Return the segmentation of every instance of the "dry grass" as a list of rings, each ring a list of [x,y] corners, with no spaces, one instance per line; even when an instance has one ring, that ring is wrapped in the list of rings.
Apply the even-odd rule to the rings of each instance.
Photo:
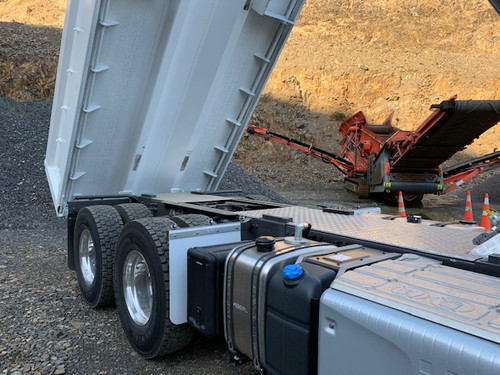
[[[43,62],[38,64],[30,63],[15,65],[11,62],[3,63],[0,63],[0,74],[2,78],[2,85],[0,85],[0,96],[14,98],[18,100],[24,100],[42,98],[49,98],[53,96],[54,91],[55,77],[57,65]]]
[[[28,25],[15,22],[0,22],[0,96],[10,97],[20,100],[43,98],[48,98],[53,96],[61,32],[59,28]]]
[[[20,100],[43,98],[53,97],[60,42],[66,4],[66,0],[0,0],[0,96],[10,97]]]

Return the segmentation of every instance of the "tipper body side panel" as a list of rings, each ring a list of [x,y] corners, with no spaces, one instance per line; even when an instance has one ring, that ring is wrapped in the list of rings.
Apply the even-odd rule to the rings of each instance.
[[[67,215],[67,202],[77,196],[213,190],[217,188],[290,31],[303,5],[303,1],[259,1],[250,6],[244,1],[225,0],[213,1],[173,1],[96,0],[68,3],[45,166],[57,215]]]

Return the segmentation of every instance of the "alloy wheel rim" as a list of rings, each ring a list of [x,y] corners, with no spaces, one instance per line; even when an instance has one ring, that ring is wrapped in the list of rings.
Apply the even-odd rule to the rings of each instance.
[[[80,263],[80,267],[83,278],[86,285],[90,286],[94,281],[96,273],[96,253],[93,239],[89,229],[85,228],[82,232],[80,238],[79,247]]]
[[[153,301],[153,297],[151,277],[148,265],[143,255],[138,250],[134,249],[126,256],[123,274],[123,289],[125,298],[125,302],[131,319],[138,325],[143,326],[148,322],[151,316]]]

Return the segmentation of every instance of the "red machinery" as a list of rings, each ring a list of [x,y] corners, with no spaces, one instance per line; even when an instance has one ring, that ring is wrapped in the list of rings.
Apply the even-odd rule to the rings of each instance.
[[[340,170],[345,177],[345,187],[364,198],[373,193],[386,193],[393,195],[402,190],[406,200],[422,199],[423,194],[439,194],[451,191],[479,173],[500,165],[500,152],[496,152],[443,169],[442,164],[457,152],[462,150],[476,138],[500,121],[500,100],[477,100],[459,101],[453,98],[438,105],[432,105],[433,113],[414,131],[404,131],[391,126],[392,115],[381,125],[369,125],[363,112],[358,112],[340,125],[339,131],[343,138],[341,142],[342,152],[340,157],[308,144],[294,140],[255,126],[248,126],[248,132],[289,146],[332,164]]]

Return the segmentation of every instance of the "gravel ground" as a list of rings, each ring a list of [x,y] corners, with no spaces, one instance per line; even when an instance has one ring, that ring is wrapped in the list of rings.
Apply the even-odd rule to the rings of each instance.
[[[252,374],[249,364],[236,368],[229,365],[225,342],[207,340],[200,337],[184,350],[162,360],[147,361],[138,356],[130,346],[121,329],[116,311],[112,308],[93,310],[89,308],[80,296],[75,276],[66,266],[64,225],[50,226],[34,229],[2,229],[0,233],[0,374],[197,374]]]
[[[53,211],[51,200],[43,165],[51,108],[51,102],[47,100],[40,100],[20,102],[5,98],[0,98],[0,174],[1,178],[0,189],[0,229],[28,229],[38,228],[49,223],[59,223]]]
[[[115,309],[90,310],[80,296],[75,275],[66,265],[66,221],[55,216],[43,166],[50,116],[51,100],[19,102],[0,97],[0,177],[0,374],[136,374],[140,373],[177,374],[245,374],[253,373],[249,364],[234,368],[228,361],[228,354],[224,340],[209,340],[199,337],[186,349],[165,359],[149,361],[140,358],[130,346],[122,331]],[[242,189],[246,193],[281,201],[285,200],[234,163],[230,165],[221,189]]]

